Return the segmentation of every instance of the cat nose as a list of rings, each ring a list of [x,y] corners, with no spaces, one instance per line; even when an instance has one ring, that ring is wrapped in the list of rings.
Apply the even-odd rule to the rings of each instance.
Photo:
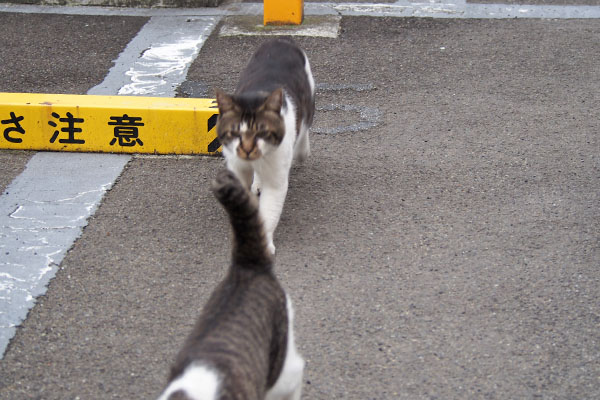
[[[244,143],[240,143],[238,147],[238,155],[242,158],[247,159],[251,159],[253,156],[252,152],[253,153],[255,149],[255,144],[245,145]]]
[[[251,153],[252,149],[247,150],[249,149],[247,149],[242,145],[241,144],[240,148],[244,153],[249,155]]]
[[[253,150],[255,146],[255,145],[254,141],[246,141],[242,140],[240,144],[240,148],[247,154],[249,155]]]

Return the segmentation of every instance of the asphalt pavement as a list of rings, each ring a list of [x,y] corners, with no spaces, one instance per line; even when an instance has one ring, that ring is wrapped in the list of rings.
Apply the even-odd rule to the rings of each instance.
[[[598,113],[600,106],[600,19],[494,19],[358,17],[342,16],[337,38],[296,37],[310,59],[317,87],[317,113],[310,137],[312,154],[304,164],[294,167],[282,218],[275,235],[277,274],[295,302],[297,344],[306,361],[304,399],[600,399],[600,149]],[[227,219],[209,191],[210,182],[223,163],[218,157],[133,157],[58,268],[58,272],[11,341],[0,364],[0,399],[110,399],[155,398],[166,383],[168,368],[212,288],[225,273],[230,251]],[[115,60],[149,17],[21,14],[2,12],[0,91],[85,93],[103,80]],[[178,92],[180,96],[212,96],[216,88],[232,90],[245,63],[265,36],[219,36],[222,25],[239,23],[239,17],[224,17],[202,47]],[[2,191],[22,171],[33,152],[0,151]]]

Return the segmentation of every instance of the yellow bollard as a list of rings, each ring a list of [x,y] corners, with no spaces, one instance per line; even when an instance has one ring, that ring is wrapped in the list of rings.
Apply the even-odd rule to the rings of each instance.
[[[218,109],[213,99],[178,98],[44,94],[18,93],[0,93],[0,149],[12,149],[89,152],[172,154],[216,154],[219,150],[220,144],[216,136],[216,125]]]
[[[300,25],[303,20],[303,0],[264,0],[264,12],[263,25]]]

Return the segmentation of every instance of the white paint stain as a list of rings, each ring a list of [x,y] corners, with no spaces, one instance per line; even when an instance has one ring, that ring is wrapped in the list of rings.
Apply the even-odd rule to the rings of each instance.
[[[347,132],[356,132],[370,129],[379,125],[381,118],[383,114],[378,108],[354,105],[335,104],[325,105],[326,106],[317,107],[317,111],[324,112],[341,111],[358,116],[358,121],[354,123],[325,127],[316,126],[311,129],[312,132],[320,134],[337,134]]]
[[[149,95],[161,97],[173,97],[177,86],[185,79],[190,64],[196,57],[202,45],[216,24],[218,18],[206,18],[200,19],[186,19],[183,26],[171,33],[166,37],[161,37],[159,42],[153,43],[143,51],[141,55],[125,73],[130,82],[119,88],[118,95]]]

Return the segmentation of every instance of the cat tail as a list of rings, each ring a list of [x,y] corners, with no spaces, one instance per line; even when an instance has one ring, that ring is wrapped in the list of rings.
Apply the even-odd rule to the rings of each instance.
[[[268,249],[262,221],[259,215],[258,202],[257,198],[249,191],[244,186],[230,170],[224,169],[219,171],[213,184],[212,190],[216,198],[223,206],[229,217],[233,231],[233,248],[232,252],[233,264],[255,269],[269,269],[273,261],[272,256]]]

